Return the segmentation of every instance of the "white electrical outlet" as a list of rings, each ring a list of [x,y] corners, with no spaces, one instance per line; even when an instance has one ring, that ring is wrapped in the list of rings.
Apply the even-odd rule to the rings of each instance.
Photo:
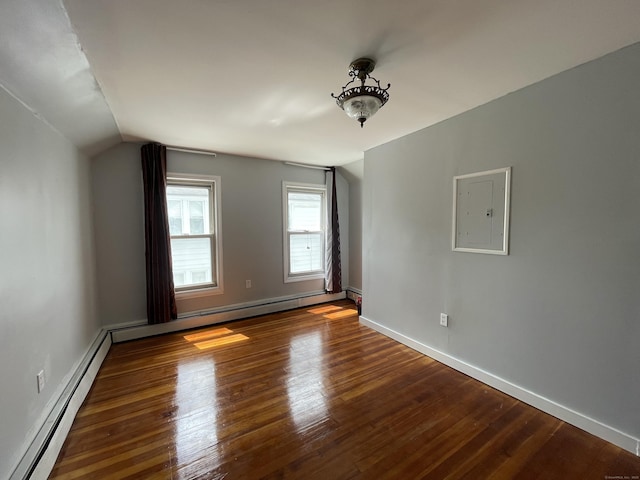
[[[440,325],[446,327],[448,326],[448,315],[444,313],[441,313],[440,316]]]
[[[245,285],[247,289],[252,287],[252,283],[251,280],[246,280],[245,283]]]
[[[37,375],[37,383],[38,393],[40,393],[43,391],[45,384],[45,375],[44,370],[41,370]]]

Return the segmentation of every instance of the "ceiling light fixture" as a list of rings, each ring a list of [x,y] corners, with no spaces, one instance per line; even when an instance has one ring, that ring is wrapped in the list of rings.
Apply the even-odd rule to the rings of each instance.
[[[376,113],[389,100],[389,95],[387,91],[390,87],[390,83],[386,88],[381,88],[379,81],[370,75],[375,66],[375,61],[369,58],[359,58],[351,63],[349,67],[349,76],[353,78],[342,88],[342,92],[337,96],[332,93],[331,96],[336,99],[337,105],[345,111],[349,117],[356,119],[363,126],[365,121]],[[347,87],[356,81],[356,79],[361,80],[361,85],[347,89]],[[377,85],[364,85],[367,79],[373,80]]]

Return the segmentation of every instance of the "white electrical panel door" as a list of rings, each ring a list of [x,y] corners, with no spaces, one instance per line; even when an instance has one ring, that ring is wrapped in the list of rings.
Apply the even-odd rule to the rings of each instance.
[[[509,168],[454,177],[454,199],[452,248],[456,251],[507,255],[508,251],[509,180],[510,168]]]

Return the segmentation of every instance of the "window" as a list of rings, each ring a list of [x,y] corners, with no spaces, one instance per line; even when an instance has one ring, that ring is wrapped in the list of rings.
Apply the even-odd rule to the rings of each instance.
[[[220,245],[220,224],[218,208],[220,201],[220,178],[209,176],[185,176],[177,174],[169,174],[167,180],[167,200],[173,268],[173,280],[177,292],[199,289],[214,289],[221,290]]]
[[[308,185],[283,182],[284,242],[284,260],[285,282],[297,281],[324,277],[325,259],[326,189],[324,185]]]

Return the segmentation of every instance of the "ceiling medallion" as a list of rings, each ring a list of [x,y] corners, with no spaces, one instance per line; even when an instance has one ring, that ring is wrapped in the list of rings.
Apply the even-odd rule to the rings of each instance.
[[[360,58],[350,63],[348,75],[353,78],[342,88],[342,92],[337,96],[332,93],[331,96],[336,99],[337,105],[345,111],[349,117],[356,119],[363,126],[365,121],[376,113],[389,99],[389,95],[387,91],[390,87],[390,83],[386,88],[381,88],[379,81],[370,75],[375,66],[375,61],[369,58]],[[360,80],[361,84],[347,89],[356,79]],[[364,85],[367,79],[372,80],[376,85]]]

